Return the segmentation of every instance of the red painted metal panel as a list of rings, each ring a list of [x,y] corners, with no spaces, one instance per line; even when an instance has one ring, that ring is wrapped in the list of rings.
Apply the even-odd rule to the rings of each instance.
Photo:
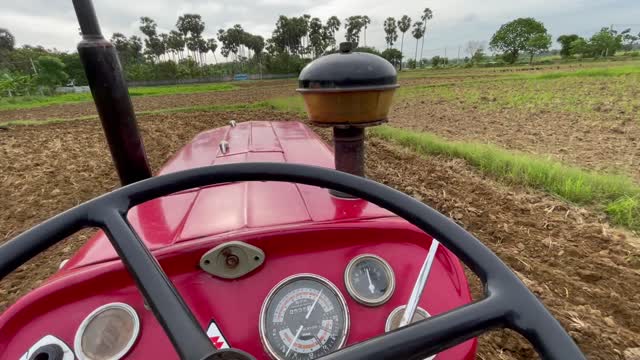
[[[271,288],[285,277],[298,273],[311,272],[325,277],[334,283],[346,298],[352,324],[347,343],[353,344],[383,333],[387,316],[396,307],[406,303],[420,267],[427,253],[431,238],[402,221],[387,218],[362,222],[348,222],[309,226],[305,224],[266,231],[262,230],[231,236],[223,235],[179,244],[154,252],[161,264],[189,305],[204,329],[213,318],[230,345],[248,351],[259,359],[268,359],[259,340],[258,324],[261,305]],[[76,330],[83,318],[100,305],[116,301],[126,302],[134,307],[141,318],[142,328],[141,336],[129,355],[129,359],[177,358],[168,340],[150,311],[144,308],[141,297],[119,260],[70,271],[24,297],[0,317],[0,352],[2,359],[17,358],[33,343],[46,334],[53,334],[71,345]],[[347,264],[353,257],[365,253],[377,254],[387,260],[394,270],[398,284],[389,302],[379,307],[366,307],[349,298],[342,278]],[[463,270],[456,258],[443,248],[437,256],[420,305],[434,315],[468,303],[471,299]],[[201,255],[221,242],[230,240],[241,240],[259,247],[266,253],[265,262],[259,269],[240,279],[228,280],[217,278],[200,271],[197,266]],[[472,340],[441,353],[437,360],[473,359],[477,342]]]
[[[282,151],[279,140],[274,131],[271,122],[250,122],[251,130],[250,147],[250,151],[255,152],[263,152],[265,151],[278,152]]]
[[[329,195],[326,190],[310,186],[269,182],[258,182],[247,184],[227,184],[181,193],[189,196],[171,196],[169,200],[159,200],[132,209],[128,218],[151,250],[170,245],[175,241],[181,241],[248,228],[277,226],[284,224],[311,221],[316,222],[341,221],[353,219],[365,219],[390,216],[389,212],[362,200],[343,200]],[[333,168],[333,155],[330,148],[309,128],[299,122],[246,122],[238,124],[235,128],[226,127],[199,134],[174,157],[161,172],[163,174],[211,164],[217,165],[241,162],[288,162],[308,164]],[[86,244],[66,265],[64,269],[92,264],[113,259],[117,256],[105,236],[100,233]],[[225,139],[229,142],[229,153],[220,154],[218,144]],[[177,229],[175,224],[185,225]]]
[[[162,175],[183,170],[211,165],[214,160],[219,148],[219,143],[225,138],[228,128],[220,128],[198,134],[192,141],[181,149],[172,159],[168,161],[157,175]]]

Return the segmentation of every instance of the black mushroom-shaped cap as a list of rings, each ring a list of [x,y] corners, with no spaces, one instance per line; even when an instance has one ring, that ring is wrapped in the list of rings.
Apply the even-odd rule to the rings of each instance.
[[[393,65],[383,58],[373,54],[357,52],[352,52],[352,42],[340,43],[340,52],[318,58],[307,65],[300,74],[298,91],[329,90],[382,89],[397,87],[397,73]]]

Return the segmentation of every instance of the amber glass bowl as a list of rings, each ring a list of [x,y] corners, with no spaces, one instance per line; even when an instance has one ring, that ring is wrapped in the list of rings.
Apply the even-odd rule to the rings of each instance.
[[[318,123],[334,124],[339,123],[366,123],[386,120],[390,109],[393,97],[398,85],[390,85],[381,87],[369,88],[327,89],[297,89],[302,94],[310,121]]]

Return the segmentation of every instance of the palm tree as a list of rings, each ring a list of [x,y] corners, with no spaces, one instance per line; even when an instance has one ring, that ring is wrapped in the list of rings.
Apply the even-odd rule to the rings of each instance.
[[[397,27],[396,20],[392,17],[388,17],[384,22],[385,40],[387,44],[387,49],[392,48],[394,43],[397,41]]]
[[[336,30],[337,32],[340,28],[341,23],[337,16],[331,16],[331,17],[327,19],[325,27],[328,37],[329,44],[331,47],[335,47],[336,41],[335,36]]]
[[[207,46],[208,50],[212,52],[216,63],[217,65],[217,59],[215,53],[216,49],[217,51],[218,46],[217,42],[215,38],[211,38],[207,39]]]
[[[417,59],[418,51],[419,39],[423,37],[424,35],[424,29],[423,27],[424,25],[422,21],[417,21],[419,22],[414,23],[412,33],[413,36],[416,40],[416,49],[415,54],[416,68],[418,63]]]
[[[424,44],[424,40],[426,36],[426,30],[427,22],[433,18],[433,13],[431,9],[426,7],[423,11],[421,18],[424,23],[422,42],[420,54],[420,58],[422,59],[423,55]]]
[[[401,47],[401,53],[403,53],[403,48],[404,36],[406,32],[410,29],[411,25],[411,18],[406,15],[403,15],[401,19],[398,22],[398,28],[401,32],[402,34]],[[402,60],[401,58],[400,65],[400,70],[402,70]]]
[[[367,46],[366,37],[366,31],[368,26],[371,22],[371,19],[367,16],[366,15],[361,18],[364,28],[364,44],[365,48]]]

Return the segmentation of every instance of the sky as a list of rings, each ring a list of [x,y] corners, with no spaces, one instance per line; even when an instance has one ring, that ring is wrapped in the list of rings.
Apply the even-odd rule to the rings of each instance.
[[[93,0],[105,36],[109,38],[114,31],[130,35],[141,35],[139,28],[139,16],[149,16],[157,21],[160,33],[174,29],[177,16],[187,13],[200,13],[206,25],[204,37],[214,37],[218,29],[240,24],[249,32],[269,38],[279,15],[294,16],[306,14],[325,20],[334,14],[342,19],[352,15],[367,15],[373,20],[367,31],[367,45],[381,49],[385,48],[383,25],[384,20],[391,15],[397,19],[406,14],[414,20],[419,18],[423,8],[430,7],[435,15],[429,23],[424,48],[424,57],[446,54],[450,58],[466,55],[464,51],[465,44],[470,41],[488,41],[501,24],[519,17],[534,17],[544,23],[554,39],[563,34],[574,33],[584,36],[589,36],[604,26],[614,26],[618,31],[631,26],[636,34],[640,31],[640,0],[431,0],[427,1],[405,0],[327,0],[323,1],[301,0]],[[77,22],[71,0],[0,0],[0,28],[6,28],[14,34],[18,45],[29,44],[73,52],[79,39]],[[404,54],[412,56],[417,42],[407,33],[404,44]],[[341,31],[337,34],[338,42],[343,41],[345,32]]]

